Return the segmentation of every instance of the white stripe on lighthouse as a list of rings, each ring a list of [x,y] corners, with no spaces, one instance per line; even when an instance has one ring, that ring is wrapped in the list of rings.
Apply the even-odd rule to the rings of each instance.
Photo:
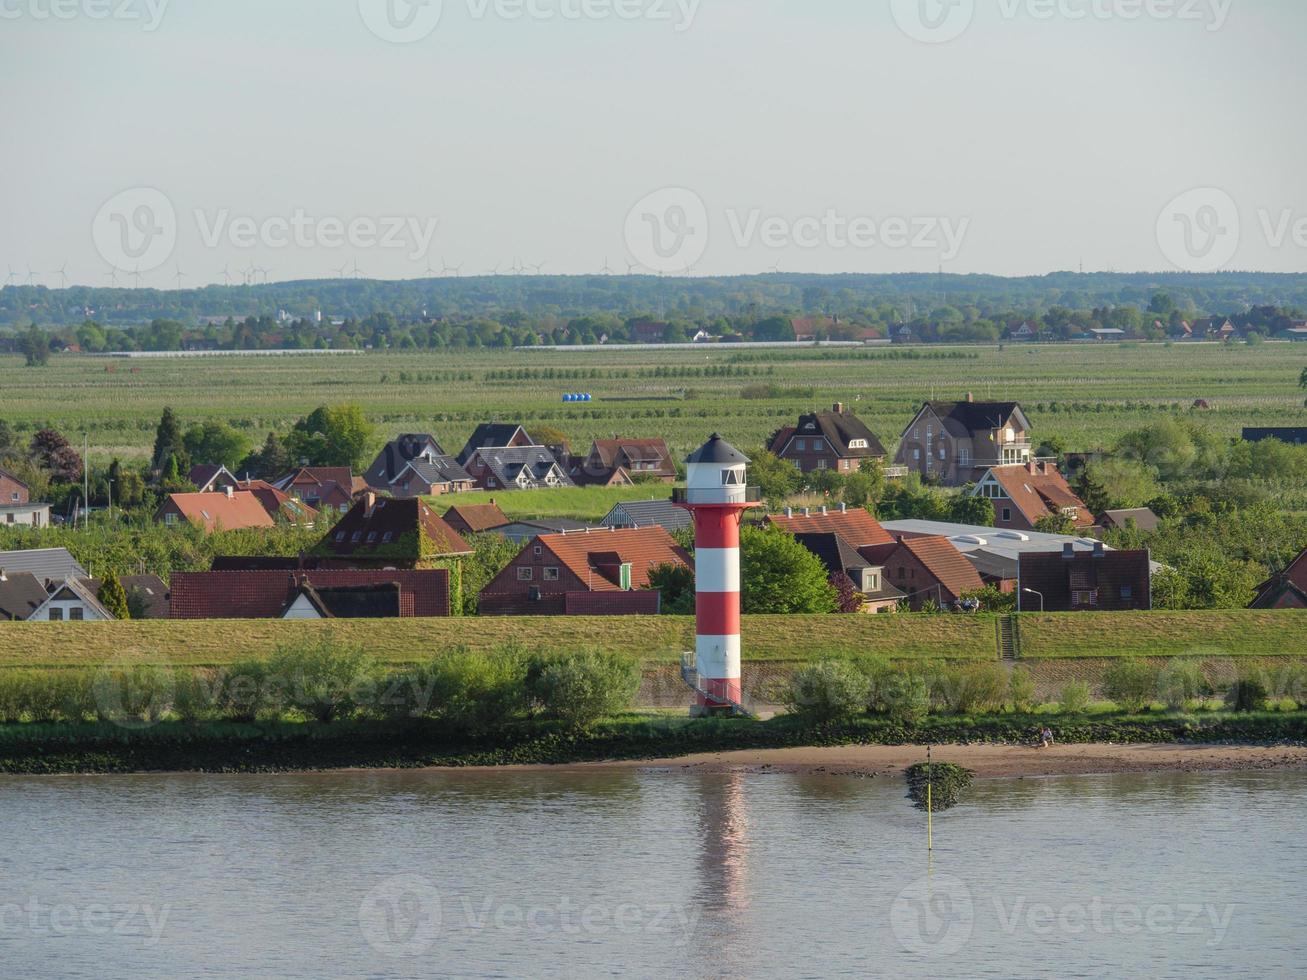
[[[696,550],[695,557],[696,589],[701,593],[737,593],[741,591],[740,553],[738,548],[723,549],[701,548]]]
[[[741,642],[739,634],[728,636],[696,636],[696,657],[697,669],[701,679],[717,680],[724,679],[738,679],[741,675]]]

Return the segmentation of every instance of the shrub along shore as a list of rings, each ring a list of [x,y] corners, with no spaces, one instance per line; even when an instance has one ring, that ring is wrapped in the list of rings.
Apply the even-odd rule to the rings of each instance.
[[[1105,672],[1100,689],[1111,702],[1093,701],[1084,681],[1068,682],[1056,703],[1041,703],[1027,671],[994,662],[926,661],[911,665],[876,657],[832,658],[800,666],[772,695],[790,711],[766,722],[744,718],[688,719],[683,712],[635,713],[631,707],[641,680],[640,665],[629,655],[601,649],[559,653],[508,645],[487,653],[462,651],[401,667],[384,665],[361,648],[329,633],[281,647],[270,656],[217,667],[164,667],[144,662],[93,668],[0,669],[0,772],[33,773],[172,770],[261,771],[350,767],[462,766],[648,759],[709,751],[846,745],[992,742],[1030,744],[1047,724],[1061,742],[1303,742],[1307,734],[1307,667],[1286,659],[1274,673],[1251,661],[1220,691],[1194,661],[1177,660],[1162,669],[1143,660],[1119,659]]]

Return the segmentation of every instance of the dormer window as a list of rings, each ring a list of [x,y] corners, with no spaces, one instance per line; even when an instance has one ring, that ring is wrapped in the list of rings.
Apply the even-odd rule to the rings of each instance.
[[[855,439],[849,441],[849,449],[868,449],[868,441],[864,439]]]
[[[742,469],[726,469],[722,471],[722,486],[739,486],[744,484],[744,474]]]

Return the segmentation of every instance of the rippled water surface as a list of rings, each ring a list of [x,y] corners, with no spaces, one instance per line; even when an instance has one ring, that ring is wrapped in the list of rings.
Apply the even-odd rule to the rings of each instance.
[[[934,861],[927,860],[925,818],[906,801],[901,781],[824,776],[534,772],[530,773],[364,773],[278,776],[0,777],[0,977],[47,977],[812,976],[1300,977],[1307,938],[1300,919],[1307,887],[1306,773],[1080,777],[977,782],[963,807],[936,817]]]

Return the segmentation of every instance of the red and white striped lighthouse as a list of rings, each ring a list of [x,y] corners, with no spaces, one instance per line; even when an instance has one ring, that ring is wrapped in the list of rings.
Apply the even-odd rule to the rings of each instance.
[[[680,504],[693,514],[695,530],[696,606],[696,666],[699,683],[698,712],[704,714],[741,704],[740,574],[739,529],[744,512],[760,504],[750,503],[746,475],[749,459],[715,433],[706,444],[687,458],[688,485]]]

